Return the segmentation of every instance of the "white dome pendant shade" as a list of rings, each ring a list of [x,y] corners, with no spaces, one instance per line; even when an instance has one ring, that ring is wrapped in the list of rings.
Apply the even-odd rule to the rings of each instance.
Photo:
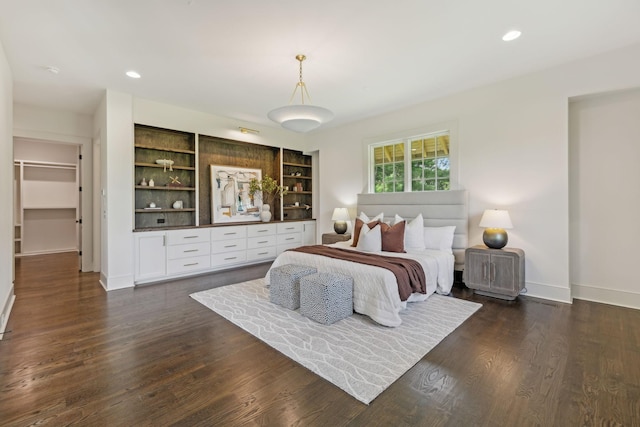
[[[292,94],[289,105],[277,108],[268,113],[268,118],[275,122],[280,124],[283,128],[297,132],[304,133],[317,128],[324,123],[328,122],[333,119],[334,115],[331,111],[325,108],[313,105],[305,104],[305,95],[310,100],[309,94],[305,84],[302,78],[302,62],[306,59],[305,55],[300,54],[295,57],[299,62],[299,72],[300,80],[296,85]],[[301,104],[291,104],[299,88],[300,92]]]

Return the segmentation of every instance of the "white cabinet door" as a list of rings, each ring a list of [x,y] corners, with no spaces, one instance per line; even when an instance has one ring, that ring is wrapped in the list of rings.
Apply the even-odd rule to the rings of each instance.
[[[316,245],[316,221],[305,221],[303,224],[303,228],[302,245]]]
[[[166,258],[165,231],[160,232],[143,232],[134,234],[135,244],[136,267],[135,278],[135,282],[152,279],[161,278],[166,275]]]

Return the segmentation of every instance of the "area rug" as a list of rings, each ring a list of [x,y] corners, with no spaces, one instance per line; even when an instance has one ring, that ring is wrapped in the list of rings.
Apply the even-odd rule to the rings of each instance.
[[[356,314],[331,325],[323,325],[304,317],[297,311],[292,311],[273,304],[269,300],[269,291],[263,278],[195,293],[191,297],[300,364],[337,386],[361,402],[368,404],[422,358],[430,350],[480,308],[481,304],[446,296],[433,295],[425,302],[409,303],[407,309],[402,312],[402,323],[399,327],[391,328],[379,325],[366,316]]]

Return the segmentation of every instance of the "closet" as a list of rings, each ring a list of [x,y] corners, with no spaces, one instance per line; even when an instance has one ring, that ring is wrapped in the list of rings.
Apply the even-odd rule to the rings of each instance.
[[[79,182],[79,146],[20,139],[14,140],[14,246],[16,256],[73,251],[79,250]]]

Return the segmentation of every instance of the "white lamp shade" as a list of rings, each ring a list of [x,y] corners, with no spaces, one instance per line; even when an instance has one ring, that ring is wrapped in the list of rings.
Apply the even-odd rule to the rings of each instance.
[[[334,115],[330,110],[317,106],[301,104],[295,104],[274,109],[268,113],[268,118],[285,128],[297,132],[304,133],[319,127],[320,125],[333,119]]]
[[[335,208],[333,212],[332,219],[334,221],[349,221],[350,219],[349,214],[347,208]]]
[[[485,228],[496,228],[509,229],[513,228],[513,227],[508,211],[504,210],[493,209],[491,210],[485,210],[480,221],[479,226]]]

